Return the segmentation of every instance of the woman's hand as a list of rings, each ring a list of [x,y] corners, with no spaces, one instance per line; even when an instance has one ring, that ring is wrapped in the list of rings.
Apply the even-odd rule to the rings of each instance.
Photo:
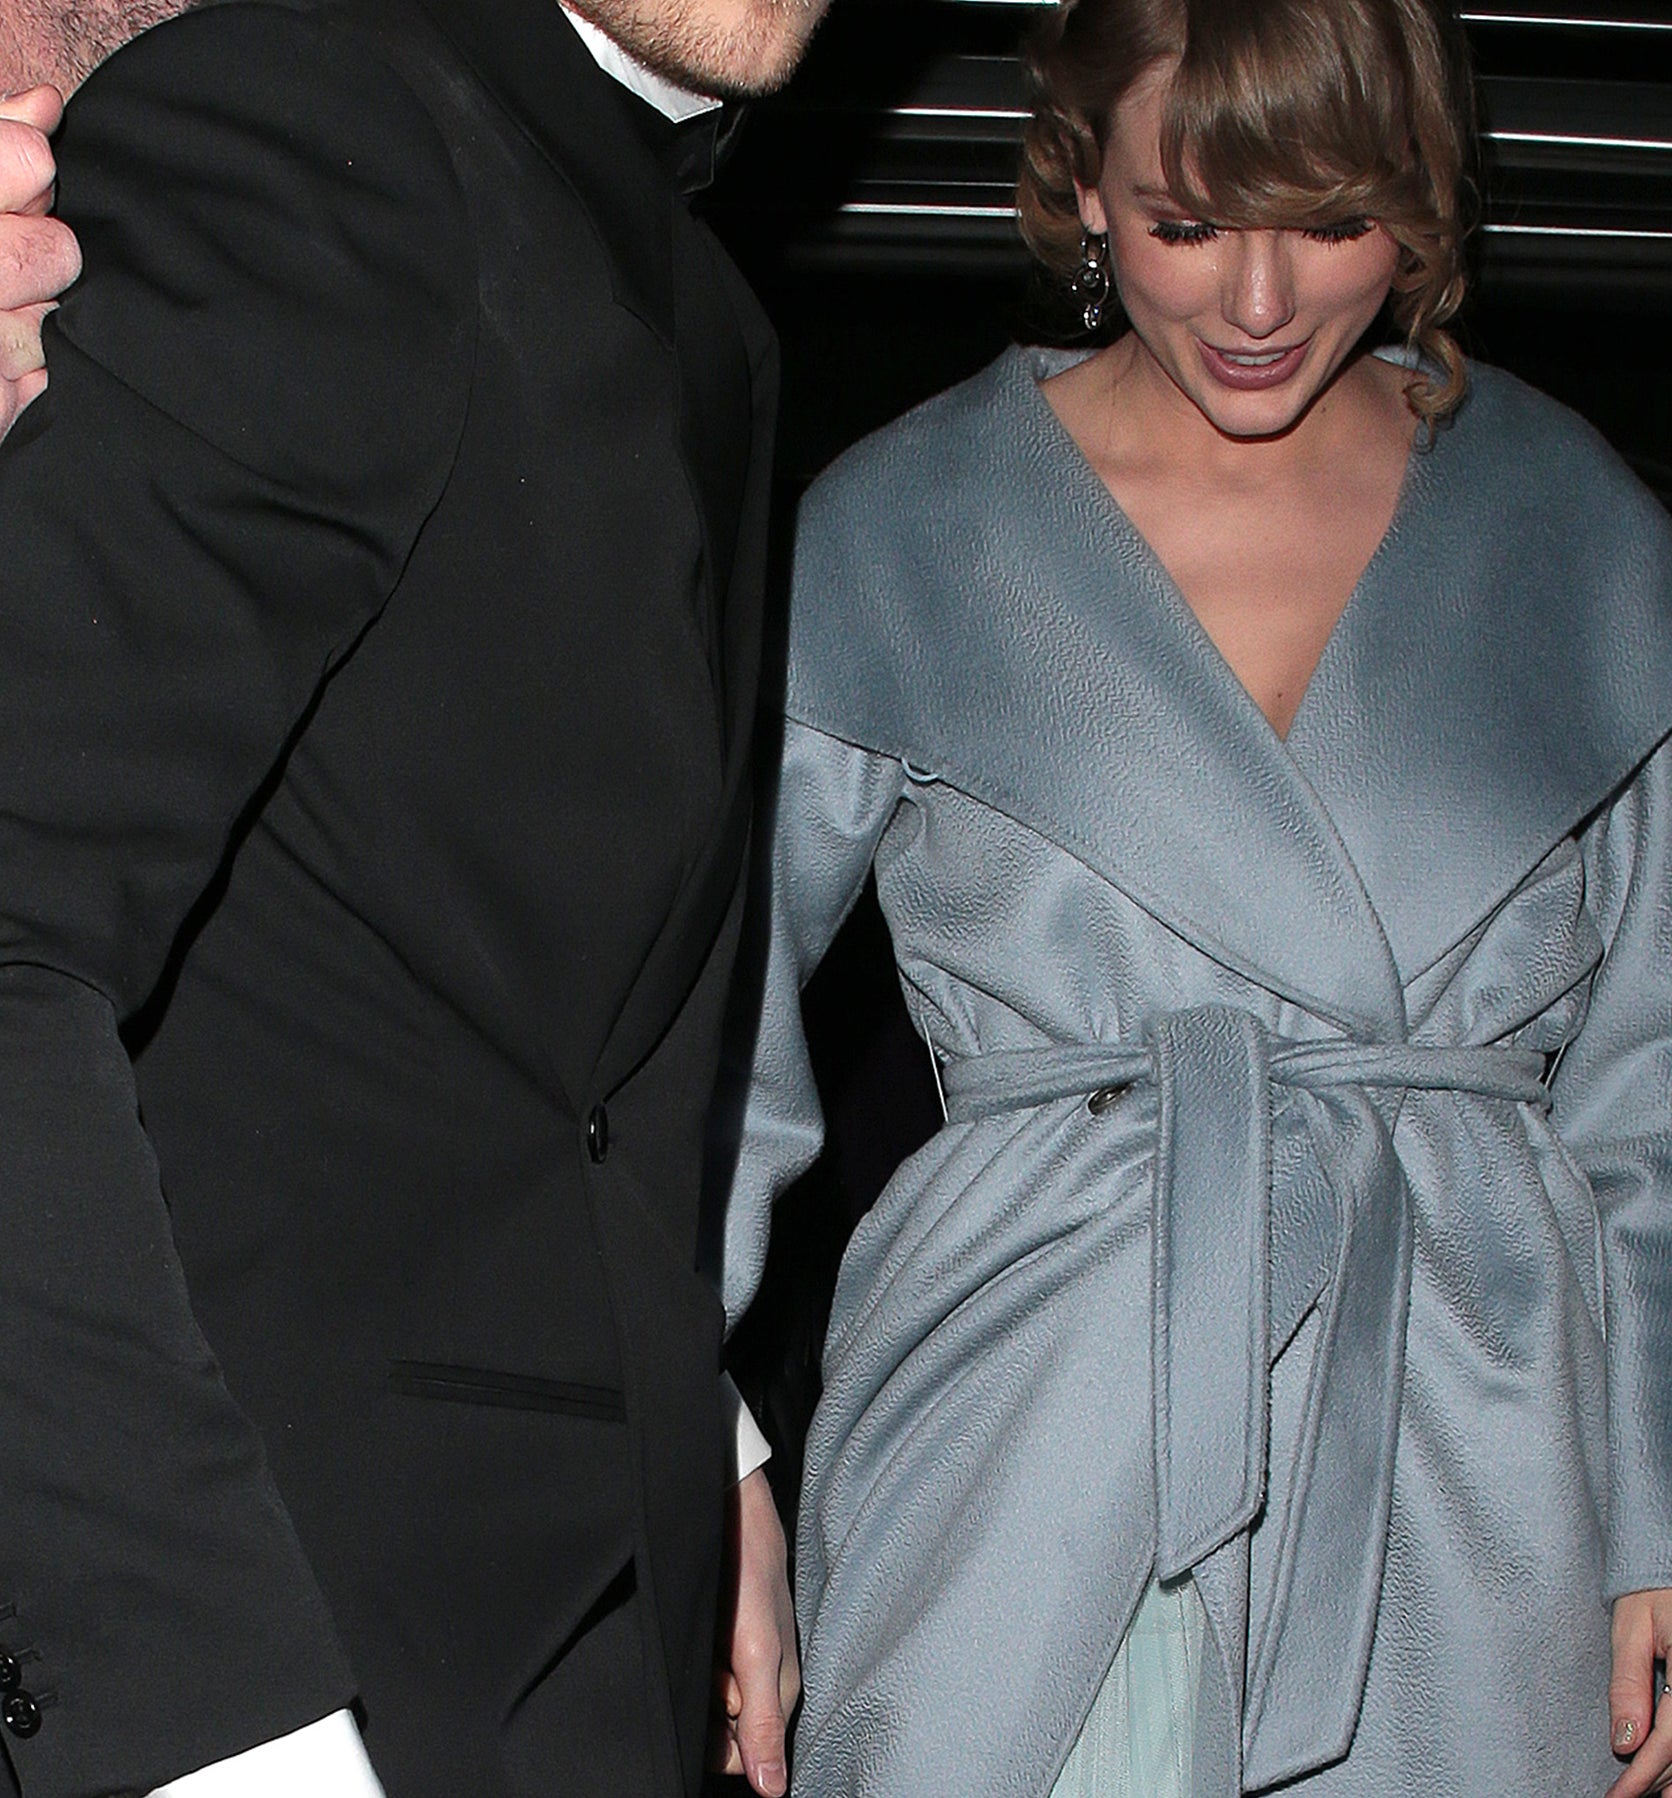
[[[1615,1753],[1629,1761],[1625,1770],[1609,1790],[1606,1798],[1635,1798],[1665,1789],[1672,1781],[1672,1699],[1656,1703],[1654,1662],[1672,1659],[1672,1589],[1654,1589],[1627,1594],[1614,1602],[1612,1630],[1612,1674],[1609,1691],[1611,1740]]]
[[[712,1761],[718,1771],[743,1774],[761,1798],[778,1798],[787,1790],[786,1731],[801,1691],[794,1616],[787,1577],[785,1538],[764,1472],[756,1470],[733,1487],[728,1504],[728,1574],[721,1593],[720,1665],[716,1668],[718,1709]],[[724,1619],[730,1603],[729,1628]]]
[[[4,435],[16,417],[47,385],[40,326],[54,299],[80,273],[80,253],[72,232],[59,221],[46,216],[52,202],[55,168],[47,138],[62,117],[62,101],[54,89],[41,87],[0,100],[0,315],[0,436]]]

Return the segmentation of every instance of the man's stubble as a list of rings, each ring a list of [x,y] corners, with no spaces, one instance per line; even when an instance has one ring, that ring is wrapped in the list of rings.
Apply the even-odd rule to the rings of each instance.
[[[826,10],[830,0],[569,0],[575,11],[607,33],[634,56],[669,79],[698,92],[733,97],[757,96],[774,91],[788,81]]]
[[[674,81],[698,91],[729,96],[765,94],[781,86],[793,72],[830,0],[574,0],[575,8],[642,61]],[[48,81],[67,96],[111,53],[146,29],[188,8],[195,0],[0,0],[0,93],[14,92]]]
[[[16,92],[48,81],[67,96],[110,54],[142,31],[186,9],[191,0],[0,0],[0,92]]]

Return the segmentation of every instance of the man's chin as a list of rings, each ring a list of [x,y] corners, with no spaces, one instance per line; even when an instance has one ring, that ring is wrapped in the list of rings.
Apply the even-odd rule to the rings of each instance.
[[[691,65],[661,70],[679,85],[692,91],[728,100],[751,100],[763,98],[780,90],[787,84],[800,62],[803,46],[797,46],[794,50],[772,57],[741,58],[696,66]]]
[[[794,73],[826,8],[826,0],[570,0],[576,10],[604,30],[633,55],[682,88],[723,98],[754,99],[781,89]]]

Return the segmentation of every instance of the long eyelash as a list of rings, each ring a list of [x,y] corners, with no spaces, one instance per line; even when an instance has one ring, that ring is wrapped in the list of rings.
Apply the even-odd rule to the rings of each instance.
[[[1333,244],[1355,241],[1367,235],[1374,227],[1374,220],[1363,216],[1307,229],[1304,234],[1308,238],[1322,243]]]
[[[1214,240],[1218,234],[1216,227],[1206,222],[1173,220],[1158,220],[1151,225],[1149,232],[1151,236],[1166,244],[1199,244]]]

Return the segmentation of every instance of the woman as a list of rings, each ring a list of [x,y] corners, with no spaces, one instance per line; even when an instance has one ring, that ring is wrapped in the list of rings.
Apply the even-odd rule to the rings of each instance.
[[[1652,1671],[1672,1641],[1672,903],[1672,535],[1664,514],[1584,424],[1503,374],[1466,367],[1443,327],[1459,299],[1464,110],[1448,24],[1420,0],[1078,0],[1043,45],[1022,210],[1036,248],[1079,271],[1090,324],[1110,275],[1129,329],[1084,358],[1013,354],[849,453],[808,498],[798,552],[766,1002],[727,1251],[733,1305],[753,1287],[771,1195],[817,1151],[819,1121],[796,996],[874,866],[907,997],[944,1081],[948,1126],[897,1173],[843,1262],[804,1491],[798,1562],[807,1690],[795,1778],[801,1793],[1230,1794],[1290,1781],[1310,1798],[1645,1792],[1672,1768],[1672,1704],[1654,1714]],[[1370,354],[1382,318],[1402,342]]]

